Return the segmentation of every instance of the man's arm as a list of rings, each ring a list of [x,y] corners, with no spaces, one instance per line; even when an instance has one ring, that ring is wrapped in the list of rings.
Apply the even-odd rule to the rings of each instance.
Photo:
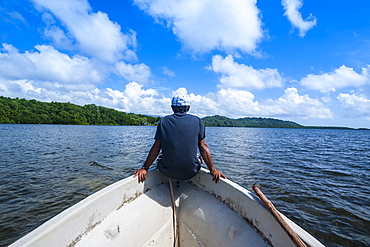
[[[202,157],[211,173],[213,176],[213,181],[218,182],[220,182],[221,178],[225,178],[226,180],[226,176],[221,172],[216,169],[213,162],[210,150],[204,138],[198,141],[198,147],[202,156]]]
[[[161,149],[161,142],[160,140],[156,140],[152,146],[144,164],[145,170],[144,168],[138,169],[138,170],[134,172],[134,177],[138,176],[139,183],[140,182],[144,182],[146,178],[147,171],[151,165],[157,157]]]

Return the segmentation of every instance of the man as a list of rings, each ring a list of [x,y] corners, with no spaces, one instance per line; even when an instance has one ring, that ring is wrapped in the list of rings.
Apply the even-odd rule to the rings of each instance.
[[[138,177],[139,182],[145,181],[147,172],[149,168],[162,150],[162,158],[157,165],[157,169],[167,177],[178,180],[188,180],[195,176],[199,171],[201,167],[201,161],[197,154],[198,148],[200,153],[216,183],[220,182],[221,178],[226,178],[224,174],[215,168],[209,148],[205,140],[205,128],[201,119],[193,115],[187,113],[190,108],[190,104],[186,96],[180,95],[173,97],[171,106],[174,114],[166,116],[159,121],[155,136],[155,141],[142,168],[134,172],[134,177]]]

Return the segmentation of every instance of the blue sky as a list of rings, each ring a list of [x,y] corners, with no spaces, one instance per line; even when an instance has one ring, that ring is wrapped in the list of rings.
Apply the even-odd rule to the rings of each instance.
[[[174,94],[188,94],[192,104],[190,113],[200,116],[224,115],[231,118],[250,117],[269,117],[294,121],[303,125],[326,126],[370,127],[370,18],[368,13],[370,1],[332,1],[312,0],[303,2],[299,0],[265,1],[239,0],[89,0],[1,0],[0,5],[0,95],[44,101],[70,102],[81,105],[94,104],[134,113],[164,116],[171,113],[170,100]]]

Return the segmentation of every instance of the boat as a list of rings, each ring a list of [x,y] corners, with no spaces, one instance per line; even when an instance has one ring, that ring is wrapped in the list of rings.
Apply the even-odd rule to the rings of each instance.
[[[11,247],[26,246],[158,246],[164,247],[169,246],[193,247],[198,246],[254,246],[279,246],[283,247],[296,246],[286,231],[265,206],[256,194],[227,179],[222,179],[221,183],[215,183],[207,169],[202,168],[196,176],[188,181],[171,181],[155,169],[150,170],[144,183],[139,183],[137,179],[132,176],[121,180],[93,194],[62,212],[10,245]],[[325,246],[306,231],[279,212],[280,215],[306,246]]]

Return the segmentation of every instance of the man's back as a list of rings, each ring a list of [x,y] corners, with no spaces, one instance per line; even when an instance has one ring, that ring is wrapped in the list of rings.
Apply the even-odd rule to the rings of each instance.
[[[201,165],[197,156],[198,150],[198,140],[205,138],[205,132],[204,125],[200,118],[186,113],[175,113],[175,114],[164,117],[158,125],[155,139],[161,141],[162,155],[162,160],[158,165],[158,169],[165,175],[171,178],[183,180],[186,180],[191,178],[197,174]]]

